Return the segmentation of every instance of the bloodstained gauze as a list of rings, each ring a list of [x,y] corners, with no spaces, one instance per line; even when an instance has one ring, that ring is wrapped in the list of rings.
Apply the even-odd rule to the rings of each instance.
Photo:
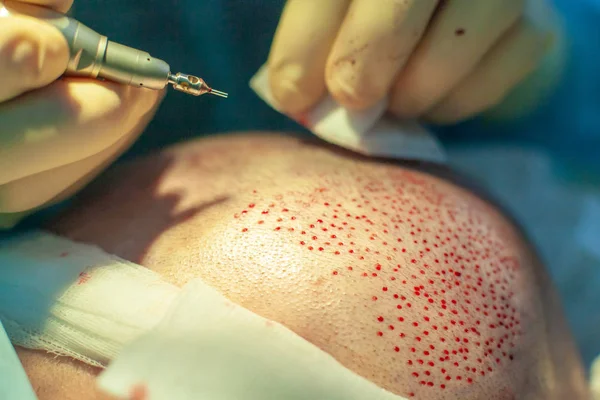
[[[78,275],[78,279],[77,284],[79,285],[87,283],[91,278],[91,277],[88,273],[84,272],[82,272]]]

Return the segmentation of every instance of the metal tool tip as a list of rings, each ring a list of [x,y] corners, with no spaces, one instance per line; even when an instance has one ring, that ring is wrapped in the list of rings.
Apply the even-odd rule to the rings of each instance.
[[[210,88],[209,89],[208,93],[211,94],[221,97],[226,98],[228,98],[228,93],[227,93],[217,90]]]

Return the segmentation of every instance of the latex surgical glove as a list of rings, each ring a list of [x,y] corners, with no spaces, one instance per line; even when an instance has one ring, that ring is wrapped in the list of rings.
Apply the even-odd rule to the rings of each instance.
[[[534,106],[557,80],[562,63],[555,50],[562,42],[562,29],[556,14],[546,0],[326,0],[288,0],[273,42],[268,62],[271,91],[284,112],[295,115],[311,109],[327,91],[341,104],[351,109],[365,109],[389,96],[389,110],[400,118],[421,118],[440,123],[452,123],[471,117],[501,104],[512,89],[542,69],[544,63],[550,63],[550,71],[544,70],[545,83],[530,86],[516,110]]]
[[[162,97],[162,92],[136,88],[90,79],[60,77],[66,69],[69,56],[67,42],[57,29],[36,19],[19,15],[0,16],[0,225],[10,225],[30,211],[63,199],[84,186],[133,142],[147,124]],[[31,0],[27,2],[66,12],[72,4],[72,0]],[[18,3],[6,1],[5,5],[8,9]]]

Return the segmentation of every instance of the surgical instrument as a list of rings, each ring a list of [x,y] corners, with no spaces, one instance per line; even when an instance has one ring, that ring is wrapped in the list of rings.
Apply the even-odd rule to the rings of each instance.
[[[103,79],[132,86],[143,87],[156,90],[160,90],[171,84],[174,89],[192,95],[199,96],[207,93],[226,98],[229,94],[210,88],[204,80],[196,76],[180,73],[172,73],[169,65],[163,60],[151,57],[149,53],[114,42],[84,25],[78,21],[63,14],[38,6],[16,2],[5,2],[0,0],[0,17],[16,14],[22,14],[42,20],[56,27],[66,39],[70,49],[70,59],[64,75],[69,76],[79,76]]]

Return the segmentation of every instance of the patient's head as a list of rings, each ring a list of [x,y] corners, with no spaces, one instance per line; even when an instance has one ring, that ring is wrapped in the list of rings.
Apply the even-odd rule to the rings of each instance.
[[[291,137],[250,135],[202,139],[118,168],[88,190],[73,209],[52,225],[55,231],[79,241],[98,244],[107,251],[139,263],[162,274],[169,281],[179,285],[199,276],[236,302],[265,317],[275,319],[335,357],[340,363],[396,394],[419,399],[538,399],[579,398],[583,384],[580,366],[553,291],[531,247],[509,221],[494,207],[449,181],[396,164],[368,160]],[[21,351],[21,356],[42,399],[93,398],[97,395],[91,386],[94,371],[71,362],[55,361],[40,353]]]

